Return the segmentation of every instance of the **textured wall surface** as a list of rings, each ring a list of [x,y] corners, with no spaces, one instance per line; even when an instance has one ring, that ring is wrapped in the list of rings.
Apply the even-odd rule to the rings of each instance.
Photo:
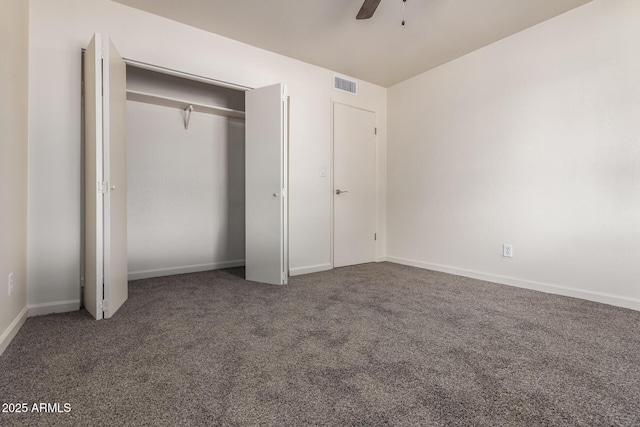
[[[27,175],[28,117],[28,67],[29,13],[28,2],[20,0],[3,0],[0,4],[0,82],[0,353],[26,317],[27,273]],[[8,296],[8,275],[13,273],[13,294]]]
[[[289,253],[292,273],[331,267],[331,174],[321,178],[320,170],[331,166],[331,113],[332,99],[378,112],[379,123],[378,154],[380,198],[378,212],[380,235],[384,237],[385,219],[384,198],[386,138],[386,89],[360,81],[358,97],[332,90],[332,71],[288,58],[106,0],[32,0],[30,28],[30,119],[29,182],[29,304],[49,304],[52,310],[69,310],[68,301],[77,301],[80,287],[81,234],[81,103],[81,49],[86,46],[95,31],[111,38],[123,57],[249,87],[260,87],[278,83],[286,83],[291,99],[290,141],[290,238]],[[379,256],[384,256],[384,238],[378,244]]]
[[[640,197],[640,136],[638,125],[640,114],[640,26],[640,3],[634,0],[616,1],[599,0],[586,5],[390,88],[389,92],[388,207],[388,255],[391,260],[507,283],[577,296],[640,309]],[[502,258],[502,243],[513,243],[513,258]]]

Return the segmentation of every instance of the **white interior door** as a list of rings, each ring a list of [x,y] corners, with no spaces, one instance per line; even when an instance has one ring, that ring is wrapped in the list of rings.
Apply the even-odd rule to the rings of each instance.
[[[376,253],[376,117],[375,113],[341,104],[334,103],[334,233],[333,237],[334,245],[333,261],[335,267],[374,262]]]
[[[288,269],[287,238],[287,182],[288,114],[286,88],[281,84],[247,91],[245,101],[245,150],[246,250],[246,280],[272,284],[286,284]]]
[[[125,125],[126,91],[126,65],[112,44],[108,43],[97,33],[85,51],[84,67],[85,83],[85,281],[83,296],[85,308],[97,319],[110,318],[128,297],[126,233],[126,131]]]

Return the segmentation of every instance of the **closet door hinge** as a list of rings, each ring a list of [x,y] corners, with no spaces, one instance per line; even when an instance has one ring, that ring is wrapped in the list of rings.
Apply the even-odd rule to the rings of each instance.
[[[98,182],[98,193],[102,193],[102,194],[106,193],[107,189],[107,183],[105,182]]]
[[[374,233],[374,241],[378,240],[377,239],[377,233]]]
[[[108,309],[108,301],[106,300],[102,300],[102,311],[107,311]]]
[[[374,135],[377,135],[377,128],[378,127],[374,128]]]
[[[281,275],[281,279],[283,283],[284,283],[284,282],[287,278],[287,274],[284,272],[282,272]]]

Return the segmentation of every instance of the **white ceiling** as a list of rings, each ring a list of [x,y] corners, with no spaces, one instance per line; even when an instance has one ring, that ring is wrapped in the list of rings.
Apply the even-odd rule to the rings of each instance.
[[[323,67],[382,86],[387,87],[584,4],[593,0],[406,0],[406,26],[402,26],[402,0],[382,0],[373,18],[359,21],[354,19],[364,0],[113,0],[121,3],[246,43]]]

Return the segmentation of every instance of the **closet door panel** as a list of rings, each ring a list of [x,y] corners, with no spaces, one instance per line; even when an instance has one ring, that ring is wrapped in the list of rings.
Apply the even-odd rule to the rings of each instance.
[[[102,319],[103,269],[103,199],[101,187],[103,180],[102,117],[102,66],[101,51],[102,41],[100,35],[96,34],[85,51],[84,58],[84,97],[85,119],[85,180],[84,184],[85,200],[85,271],[83,293],[83,305],[92,316],[97,319]]]
[[[125,119],[126,97],[126,65],[110,41],[107,47],[100,34],[95,34],[84,55],[85,153],[85,279],[83,291],[84,306],[95,319],[109,318],[126,301],[128,292],[127,273],[126,186],[126,142]]]
[[[286,234],[286,215],[287,199],[286,190],[286,107],[284,87],[281,83],[273,86],[247,91],[245,107],[246,111],[245,122],[246,129],[245,176],[246,223],[245,227],[246,253],[246,280],[272,284],[286,284],[287,279]]]
[[[126,64],[110,40],[109,45],[105,50],[104,65],[104,97],[103,101],[104,121],[105,180],[107,185],[105,196],[105,261],[105,297],[108,305],[104,309],[104,317],[109,318],[117,311],[128,298],[127,237],[127,155],[126,132]]]

